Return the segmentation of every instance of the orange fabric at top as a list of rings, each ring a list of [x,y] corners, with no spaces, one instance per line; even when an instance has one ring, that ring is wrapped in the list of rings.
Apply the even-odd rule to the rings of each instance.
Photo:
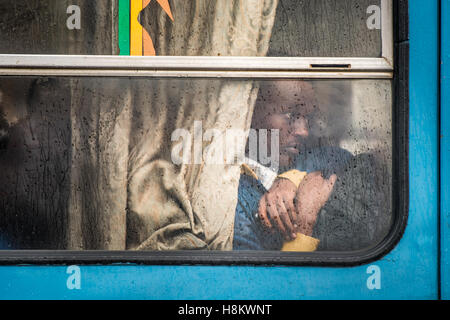
[[[150,36],[147,31],[143,29],[142,39],[143,43],[143,55],[146,56],[154,56],[157,54],[156,53],[153,42]],[[156,0],[162,8],[167,15],[169,16],[172,21],[174,21],[174,20],[168,0]],[[143,0],[143,9],[144,9],[148,6],[151,1],[152,0]]]
[[[174,20],[168,0],[157,0],[157,1],[161,6],[163,9],[168,15],[171,19],[173,22]]]
[[[155,56],[156,54],[153,42],[150,36],[147,31],[143,27],[143,35],[142,33],[143,41],[143,55],[146,56]],[[144,9],[148,6],[151,1],[152,0],[143,0],[143,9]]]

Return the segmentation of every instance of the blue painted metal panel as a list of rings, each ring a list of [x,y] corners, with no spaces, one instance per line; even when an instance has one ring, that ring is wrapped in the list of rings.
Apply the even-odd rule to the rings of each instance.
[[[450,0],[443,0],[441,7],[441,299],[450,299]]]
[[[0,299],[97,299],[101,298],[120,299],[437,299],[438,292],[438,120],[438,0],[410,0],[411,70],[410,75],[410,217],[404,236],[397,247],[383,259],[372,264],[380,268],[380,289],[369,290],[367,283],[369,276],[367,272],[368,266],[345,268],[281,267],[148,266],[126,265],[106,266],[81,266],[81,289],[69,290],[67,286],[68,275],[65,267],[40,267],[34,266],[0,267]]]

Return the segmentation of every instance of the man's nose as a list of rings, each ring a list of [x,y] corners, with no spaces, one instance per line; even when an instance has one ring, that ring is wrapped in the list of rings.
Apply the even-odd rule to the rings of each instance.
[[[300,137],[305,138],[309,135],[309,127],[308,122],[305,118],[301,117],[298,120],[297,118],[293,125],[293,132],[296,137]]]

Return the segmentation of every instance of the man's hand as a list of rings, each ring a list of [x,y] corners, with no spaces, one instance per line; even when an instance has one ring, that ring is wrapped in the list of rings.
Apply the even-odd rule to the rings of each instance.
[[[298,220],[295,221],[298,226],[297,231],[308,236],[312,235],[314,226],[317,220],[318,214],[321,209],[325,204],[329,197],[332,191],[337,178],[338,177],[334,174],[328,179],[323,178],[320,172],[314,172],[307,175],[300,184],[295,199],[295,206]]]
[[[284,235],[286,240],[291,240],[296,238],[296,230],[298,227],[296,223],[299,219],[296,214],[296,211],[294,205],[294,200],[297,193],[296,185],[288,179],[281,178],[276,180],[269,191],[262,197],[259,203],[258,214],[262,222],[267,228],[271,229],[275,227]]]

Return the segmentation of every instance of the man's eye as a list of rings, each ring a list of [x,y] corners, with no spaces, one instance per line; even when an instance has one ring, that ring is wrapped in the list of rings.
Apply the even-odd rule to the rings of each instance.
[[[290,115],[290,119],[294,120],[295,121],[302,119],[306,119],[305,115],[304,115],[300,113],[293,113]]]

